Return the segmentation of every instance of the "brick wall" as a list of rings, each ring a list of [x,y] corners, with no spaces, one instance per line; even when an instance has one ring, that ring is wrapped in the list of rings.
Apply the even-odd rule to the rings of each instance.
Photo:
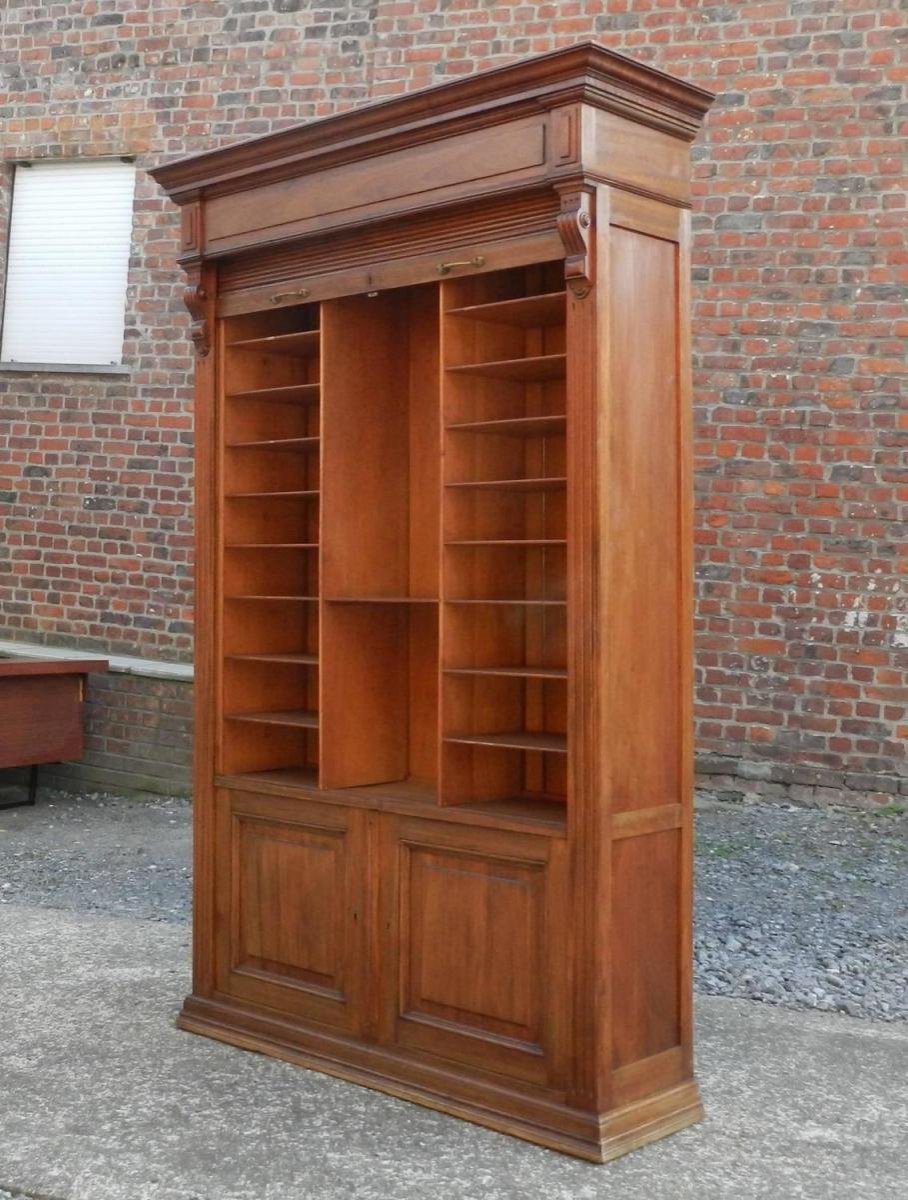
[[[721,93],[695,152],[695,378],[698,430],[698,743],[701,766],[715,792],[874,804],[908,792],[905,739],[908,728],[908,598],[904,589],[906,497],[904,354],[905,213],[904,0],[772,0],[714,4],[706,0],[619,0],[508,5],[464,0],[199,0],[59,0],[42,6],[7,0],[0,19],[0,145],[4,158],[136,153],[141,167],[591,36]],[[6,638],[184,661],[191,657],[190,362],[175,259],[175,214],[140,171],[126,327],[128,378],[0,374],[2,549],[0,620]],[[149,728],[136,683],[98,703],[96,726]],[[109,735],[110,771],[141,771],[131,736]],[[156,742],[158,760],[181,761],[169,731]],[[0,185],[0,210],[8,205],[10,170]]]

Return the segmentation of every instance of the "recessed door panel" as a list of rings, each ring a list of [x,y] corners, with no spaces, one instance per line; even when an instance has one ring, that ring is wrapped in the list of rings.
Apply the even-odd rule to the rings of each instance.
[[[217,944],[217,989],[235,998],[352,1031],[361,1029],[362,974],[366,958],[361,944],[365,910],[365,814],[331,806],[237,793],[220,793],[219,836],[221,847],[217,896],[220,933]]]
[[[342,999],[344,987],[343,947],[345,916],[344,872],[345,832],[308,827],[288,827],[257,818],[239,817],[235,829],[239,882],[234,920],[234,969],[280,983],[294,981]],[[280,919],[284,910],[293,915],[287,922]]]
[[[386,961],[397,960],[396,975],[389,971],[385,991],[387,1036],[402,1046],[547,1086],[559,1087],[563,1069],[566,949],[563,925],[563,841],[488,830],[481,832],[426,821],[390,818],[385,848]]]
[[[541,1030],[540,994],[542,913],[544,880],[542,863],[513,863],[450,851],[435,851],[416,846],[407,846],[402,883],[409,951],[404,960],[405,1016],[426,1014],[482,1032],[490,1031],[538,1046]]]

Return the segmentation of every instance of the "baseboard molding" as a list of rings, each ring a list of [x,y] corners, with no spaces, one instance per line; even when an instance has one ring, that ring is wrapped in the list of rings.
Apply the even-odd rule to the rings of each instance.
[[[393,1048],[370,1046],[318,1031],[263,1018],[228,1002],[191,996],[186,1001],[176,1023],[180,1029],[308,1068],[446,1113],[553,1150],[596,1163],[604,1163],[701,1120],[703,1111],[697,1084],[692,1080],[603,1115],[577,1110],[555,1100],[531,1096],[523,1086],[487,1082],[457,1069],[456,1065],[427,1063]]]

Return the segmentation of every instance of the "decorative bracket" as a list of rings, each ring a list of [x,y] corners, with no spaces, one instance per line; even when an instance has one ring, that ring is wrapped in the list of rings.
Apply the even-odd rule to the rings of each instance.
[[[561,210],[557,218],[557,229],[565,249],[565,279],[567,285],[578,299],[588,295],[593,285],[593,256],[591,244],[593,221],[593,194],[590,190],[575,189],[561,192]]]
[[[202,270],[201,263],[185,264],[185,268],[188,278],[188,284],[183,293],[183,300],[192,318],[190,334],[197,356],[204,357],[209,353],[211,344],[208,304],[208,293],[202,283]]]
[[[210,331],[209,295],[203,284],[203,210],[200,197],[196,192],[181,207],[181,264],[186,272],[188,284],[183,293],[183,300],[192,317],[190,333],[197,355],[202,358],[209,353],[211,344]]]

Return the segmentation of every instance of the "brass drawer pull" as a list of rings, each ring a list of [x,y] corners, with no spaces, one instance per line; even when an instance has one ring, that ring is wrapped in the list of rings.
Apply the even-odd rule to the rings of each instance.
[[[275,304],[294,299],[304,299],[310,295],[310,289],[306,288],[300,288],[300,289],[274,295],[270,297],[270,303]]]
[[[485,257],[478,255],[470,259],[438,263],[437,270],[440,275],[447,275],[453,268],[470,266],[478,268],[485,264]]]

